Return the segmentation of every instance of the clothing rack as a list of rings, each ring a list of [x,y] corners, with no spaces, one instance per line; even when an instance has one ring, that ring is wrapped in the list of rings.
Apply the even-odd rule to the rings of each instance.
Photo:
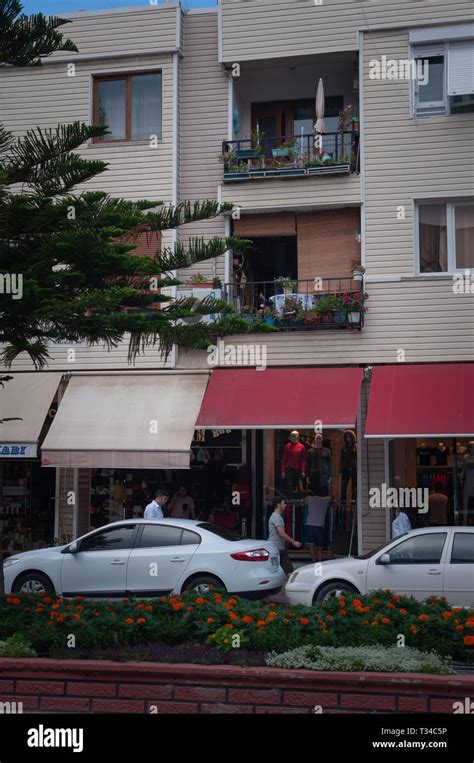
[[[334,535],[337,533],[350,532],[356,517],[356,505],[354,501],[349,504],[345,502],[334,502],[329,508],[326,514],[325,526],[326,527],[329,546],[333,544]],[[296,540],[301,542],[306,546],[305,530],[305,526],[307,514],[307,507],[303,499],[287,499],[287,507],[284,516],[285,532]],[[263,511],[263,521],[264,533],[268,535],[268,521],[272,512],[271,504],[264,504]]]

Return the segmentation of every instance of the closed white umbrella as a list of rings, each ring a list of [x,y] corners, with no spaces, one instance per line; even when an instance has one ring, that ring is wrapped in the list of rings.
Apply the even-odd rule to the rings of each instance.
[[[322,150],[322,140],[317,137],[326,131],[326,125],[324,120],[325,104],[324,88],[322,78],[319,79],[316,97],[316,117],[315,130],[316,134],[315,139],[315,146]]]

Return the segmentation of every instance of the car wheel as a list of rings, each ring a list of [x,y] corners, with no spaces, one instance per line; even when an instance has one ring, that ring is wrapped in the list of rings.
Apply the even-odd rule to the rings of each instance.
[[[350,584],[344,581],[336,580],[323,585],[318,591],[312,603],[322,602],[333,597],[337,597],[346,593],[356,593],[358,592],[356,588]]]
[[[51,593],[55,593],[54,587],[50,579],[42,573],[32,571],[21,575],[17,578],[13,586],[13,591],[17,593],[28,594]]]
[[[183,592],[195,592],[201,594],[207,594],[213,589],[222,589],[226,590],[221,581],[211,576],[207,576],[203,575],[195,578],[186,583],[183,587]]]

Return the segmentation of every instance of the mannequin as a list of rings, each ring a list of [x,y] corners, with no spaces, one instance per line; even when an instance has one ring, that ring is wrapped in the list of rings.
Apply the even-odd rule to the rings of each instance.
[[[457,469],[460,473],[462,471],[464,464],[464,460],[468,453],[468,449],[460,443],[458,443],[456,451],[456,463]]]
[[[299,431],[293,430],[289,437],[289,441],[285,446],[283,456],[281,462],[281,472],[286,492],[293,491],[297,488],[300,478],[304,478],[306,470],[306,451],[305,447],[300,441]]]
[[[445,466],[448,464],[448,460],[449,450],[443,442],[439,442],[434,450],[435,461],[437,466]]]
[[[463,488],[463,510],[466,511],[469,509],[474,510],[474,441],[470,441],[468,445],[468,452],[465,456],[461,476],[461,484]]]
[[[312,491],[317,491],[318,496],[321,488],[328,491],[329,496],[331,493],[332,473],[333,475],[331,453],[329,449],[323,446],[323,435],[318,432],[315,436],[310,449],[307,454],[307,471],[309,478]]]
[[[342,477],[341,488],[341,501],[346,501],[347,489],[349,482],[351,482],[352,500],[355,500],[357,495],[357,454],[356,435],[354,431],[348,429],[344,431],[343,440],[343,444],[341,454],[340,468]]]
[[[432,448],[428,446],[426,442],[422,442],[420,448],[417,448],[418,464],[421,466],[431,466]]]

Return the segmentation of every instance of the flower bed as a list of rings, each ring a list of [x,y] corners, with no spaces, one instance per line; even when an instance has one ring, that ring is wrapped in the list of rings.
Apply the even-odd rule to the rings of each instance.
[[[291,607],[233,597],[217,591],[204,596],[194,593],[151,600],[124,599],[118,602],[96,602],[77,597],[73,600],[60,599],[54,595],[32,596],[12,594],[0,601],[0,640],[19,633],[29,640],[38,654],[49,655],[53,649],[68,647],[68,638],[74,634],[77,648],[148,644],[159,641],[163,644],[206,644],[224,651],[238,647],[254,651],[281,652],[307,644],[320,644],[324,646],[395,645],[402,634],[406,645],[461,661],[474,660],[474,612],[470,610],[451,609],[444,598],[432,597],[422,604],[411,598],[381,592],[368,596],[341,596],[314,607]]]

